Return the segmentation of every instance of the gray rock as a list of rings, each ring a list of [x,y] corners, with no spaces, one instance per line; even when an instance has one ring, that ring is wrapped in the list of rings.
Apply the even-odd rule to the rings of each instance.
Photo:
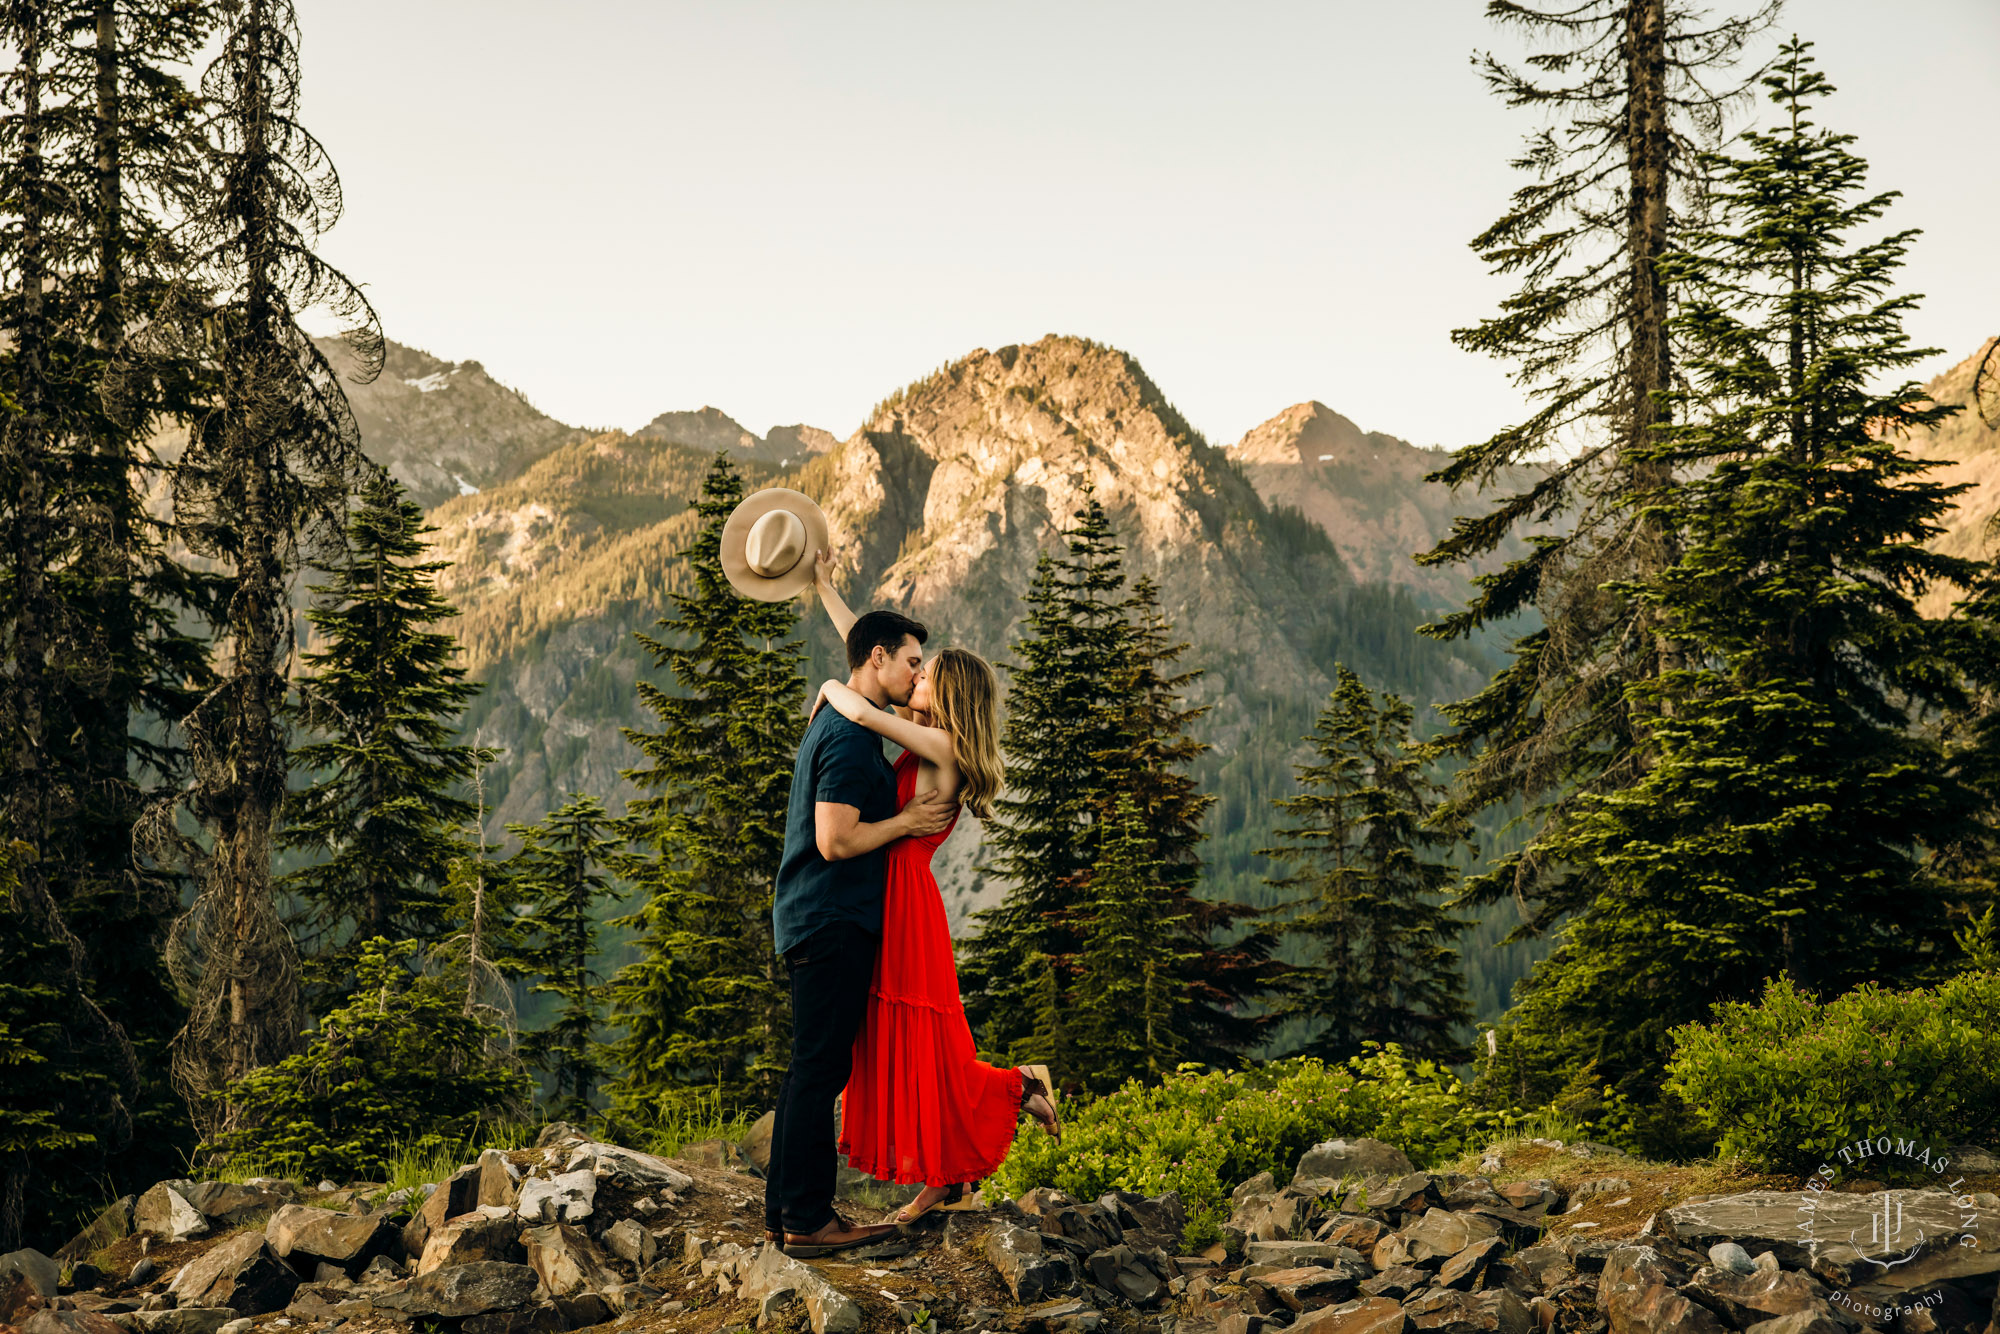
[[[95,1218],[57,1251],[54,1258],[64,1261],[82,1260],[133,1232],[133,1215],[138,1196],[126,1195],[104,1207]]]
[[[4,1288],[17,1277],[24,1279],[36,1294],[45,1299],[52,1298],[58,1295],[61,1268],[54,1259],[36,1250],[23,1249],[0,1255],[0,1288]]]
[[[1241,1230],[1248,1241],[1270,1241],[1304,1239],[1310,1232],[1310,1223],[1317,1200],[1314,1192],[1288,1187],[1274,1195],[1248,1197],[1229,1220],[1234,1227]]]
[[[1114,1293],[1136,1306],[1150,1306],[1166,1295],[1173,1272],[1171,1262],[1160,1252],[1143,1253],[1123,1243],[1092,1254],[1085,1264],[1091,1277],[1099,1287]]]
[[[502,1205],[490,1205],[450,1220],[430,1235],[415,1267],[419,1275],[447,1266],[487,1260],[514,1263],[522,1263],[521,1227],[512,1210]]]
[[[223,1330],[235,1327],[246,1330],[254,1327],[248,1318],[229,1308],[180,1307],[171,1309],[134,1312],[111,1317],[117,1324],[132,1334],[219,1334]]]
[[[289,1203],[281,1207],[266,1224],[263,1234],[274,1253],[302,1272],[324,1262],[340,1268],[348,1276],[359,1272],[369,1260],[394,1248],[398,1230],[386,1215],[351,1213]]]
[[[1577,1212],[1587,1199],[1600,1195],[1621,1196],[1630,1194],[1632,1190],[1631,1182],[1626,1178],[1608,1177],[1584,1182],[1570,1192],[1569,1203],[1565,1212]]]
[[[1240,1184],[1232,1190],[1230,1199],[1233,1207],[1240,1208],[1245,1201],[1260,1196],[1274,1195],[1278,1189],[1273,1175],[1265,1170]]]
[[[606,1229],[601,1239],[605,1247],[614,1255],[642,1271],[651,1266],[656,1253],[656,1243],[651,1233],[634,1220],[624,1219]]]
[[[516,1309],[530,1303],[539,1281],[535,1271],[527,1266],[493,1261],[481,1261],[436,1270],[410,1280],[400,1291],[380,1295],[373,1300],[375,1305],[404,1312],[413,1317],[429,1316],[444,1319],[460,1319],[496,1311]]]
[[[1509,1260],[1512,1266],[1527,1277],[1542,1292],[1547,1293],[1574,1274],[1574,1267],[1569,1256],[1559,1246],[1544,1244],[1518,1250]]]
[[[1693,1301],[1676,1290],[1688,1280],[1685,1273],[1650,1246],[1619,1246],[1606,1257],[1598,1286],[1598,1304],[1609,1325],[1610,1334],[1650,1334],[1654,1331],[1684,1331],[1688,1334],[1722,1334],[1725,1327],[1708,1308]]]
[[[1454,1213],[1440,1208],[1427,1211],[1418,1220],[1401,1231],[1407,1247],[1408,1262],[1419,1267],[1434,1267],[1474,1245],[1500,1236],[1499,1226],[1475,1213]]]
[[[1814,1310],[1824,1305],[1828,1289],[1802,1271],[1762,1271],[1752,1265],[1747,1273],[1716,1268],[1704,1268],[1681,1290],[1739,1327],[1782,1316]]]
[[[528,1264],[551,1296],[569,1296],[586,1291],[598,1291],[619,1281],[582,1230],[562,1224],[549,1224],[527,1230],[522,1236]]]
[[[1046,1253],[1041,1234],[1007,1224],[997,1224],[988,1231],[984,1246],[985,1255],[1019,1304],[1032,1304],[1064,1291],[1076,1280],[1068,1257]]]
[[[1294,1182],[1315,1181],[1336,1182],[1343,1179],[1364,1177],[1370,1175],[1405,1176],[1417,1170],[1409,1158],[1400,1150],[1382,1141],[1368,1138],[1358,1138],[1353,1140],[1335,1139],[1315,1145],[1301,1156],[1294,1174]]]
[[[1734,1242],[1719,1242],[1707,1249],[1710,1262],[1717,1270],[1740,1274],[1750,1274],[1758,1268],[1746,1249]]]
[[[550,1302],[515,1310],[492,1312],[468,1318],[459,1327],[461,1334],[558,1334],[568,1327],[555,1303]]]
[[[1285,1269],[1308,1265],[1338,1266],[1345,1264],[1366,1263],[1357,1251],[1337,1243],[1308,1240],[1251,1241],[1245,1248],[1244,1263],[1251,1265],[1272,1265]]]
[[[1436,1276],[1436,1286],[1443,1289],[1469,1290],[1478,1287],[1478,1281],[1489,1265],[1505,1251],[1506,1243],[1496,1236],[1472,1243],[1446,1260]]]
[[[1126,1191],[1113,1191],[1099,1198],[1097,1203],[1113,1213],[1128,1242],[1138,1248],[1155,1247],[1172,1253],[1180,1248],[1186,1225],[1185,1208],[1177,1192],[1168,1192],[1158,1197],[1147,1197]]]
[[[132,1267],[125,1280],[128,1286],[136,1287],[149,1281],[157,1271],[156,1263],[149,1257],[142,1256]]]
[[[2000,1174],[2000,1155],[1988,1149],[1970,1145],[1956,1145],[1947,1149],[1946,1153],[1952,1169],[1956,1172],[1978,1175]]]
[[[613,1145],[587,1141],[572,1148],[565,1165],[565,1176],[583,1170],[609,1178],[622,1188],[638,1191],[663,1190],[683,1192],[693,1188],[693,1179],[658,1157]]]
[[[522,1183],[518,1195],[517,1210],[521,1218],[530,1223],[578,1223],[593,1213],[597,1182],[594,1171],[586,1167],[563,1172],[551,1179],[531,1178]]]
[[[253,1184],[209,1181],[198,1183],[183,1193],[186,1199],[218,1230],[231,1230],[271,1213],[291,1200],[290,1191],[281,1188],[271,1188]]]
[[[1122,1231],[1112,1210],[1096,1204],[1077,1204],[1057,1208],[1043,1214],[1043,1230],[1078,1241],[1087,1253],[1118,1245],[1124,1241]]]
[[[178,1307],[227,1307],[239,1315],[258,1315],[281,1310],[289,1304],[299,1284],[299,1276],[273,1252],[262,1233],[244,1232],[225,1240],[184,1266],[167,1291],[176,1297]]]
[[[1390,1297],[1375,1295],[1303,1314],[1288,1327],[1289,1334],[1403,1334],[1409,1327],[1409,1318],[1400,1302]]]
[[[788,1292],[806,1308],[814,1334],[858,1334],[862,1326],[862,1309],[832,1285],[814,1269],[788,1257],[777,1246],[763,1245],[744,1276],[737,1296],[741,1300],[763,1302],[773,1295]]]
[[[1477,1293],[1454,1291],[1431,1292],[1411,1300],[1403,1306],[1412,1330],[1452,1334],[1530,1334],[1535,1322],[1526,1307],[1510,1293],[1502,1290]]]
[[[183,1180],[157,1183],[139,1197],[134,1209],[133,1230],[176,1242],[206,1235],[209,1230],[209,1222],[182,1192],[193,1189],[193,1183]]]
[[[1745,1334],[1849,1334],[1849,1327],[1829,1312],[1803,1312],[1759,1322],[1748,1327]]]
[[[1978,1197],[1956,1197],[1946,1191],[1896,1190],[1869,1194],[1819,1192],[1813,1199],[1809,1218],[1801,1207],[1799,1192],[1753,1191],[1683,1205],[1664,1211],[1663,1228],[1682,1243],[1704,1249],[1720,1241],[1733,1241],[1751,1251],[1769,1250],[1783,1266],[1808,1268],[1835,1286],[1880,1282],[1904,1291],[1941,1281],[1954,1281],[2000,1271],[2000,1208],[1978,1208]],[[1868,1242],[1884,1204],[1899,1211],[1902,1230],[1892,1248]],[[1885,1267],[1880,1261],[1916,1248],[1917,1257]],[[1958,1198],[1974,1198],[1975,1209],[1960,1208]]]
[[[247,1317],[240,1317],[225,1323],[219,1327],[217,1334],[250,1334],[254,1327],[254,1321]]]
[[[771,1142],[775,1126],[775,1111],[767,1111],[754,1122],[739,1144],[739,1148],[747,1161],[761,1173],[768,1170]]]

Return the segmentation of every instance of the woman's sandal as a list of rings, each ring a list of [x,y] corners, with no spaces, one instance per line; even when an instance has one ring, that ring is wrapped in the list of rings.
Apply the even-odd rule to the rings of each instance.
[[[1050,1107],[1052,1125],[1042,1127],[1059,1144],[1061,1140],[1061,1122],[1051,1074],[1046,1064],[1016,1067],[1023,1078],[1021,1101],[1024,1110],[1029,1099],[1037,1095],[1042,1096]]]
[[[890,1221],[900,1225],[912,1224],[932,1211],[960,1204],[966,1192],[963,1183],[955,1183],[948,1186],[946,1194],[916,1213],[910,1213],[911,1205],[906,1205],[895,1214]]]

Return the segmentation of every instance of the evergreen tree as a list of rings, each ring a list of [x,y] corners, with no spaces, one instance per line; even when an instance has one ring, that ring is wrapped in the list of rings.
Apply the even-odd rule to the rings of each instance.
[[[510,898],[528,909],[519,924],[534,936],[517,957],[521,970],[541,977],[532,990],[554,996],[559,1007],[549,1026],[525,1036],[523,1053],[549,1077],[547,1116],[580,1123],[594,1117],[593,1094],[605,1068],[596,1039],[606,989],[593,964],[598,956],[598,908],[616,895],[602,870],[618,845],[611,816],[596,797],[575,795],[535,826],[509,825],[507,830],[522,840],[522,848],[508,863],[505,879]]]
[[[423,561],[425,527],[421,510],[384,471],[368,479],[349,522],[347,546],[328,583],[312,586],[322,602],[306,613],[323,646],[302,656],[309,673],[299,686],[296,717],[316,738],[293,749],[293,768],[313,776],[308,786],[289,795],[278,849],[308,852],[318,860],[282,878],[278,887],[307,906],[302,943],[313,956],[323,985],[340,989],[360,941],[379,936],[434,944],[446,930],[447,906],[442,889],[474,805],[458,794],[486,754],[457,740],[456,720],[479,689],[456,664],[459,649],[453,636],[433,628],[458,613],[435,589],[435,578],[449,563]]]
[[[1200,823],[1212,800],[1198,793],[1185,768],[1207,748],[1185,734],[1202,710],[1183,707],[1178,693],[1195,675],[1173,670],[1184,645],[1173,641],[1149,582],[1126,591],[1120,549],[1102,504],[1092,496],[1065,537],[1066,556],[1043,556],[1027,595],[1028,608],[1010,677],[1004,745],[1009,757],[1007,788],[986,835],[999,854],[989,868],[1010,882],[1003,902],[979,915],[980,933],[962,946],[960,963],[969,1017],[980,1027],[983,1046],[1017,1060],[1054,1061],[1053,1046],[1070,1051],[1067,1078],[1102,1086],[1124,1058],[1107,1052],[1105,1068],[1072,1016],[1078,1007],[1097,1003],[1079,986],[1086,940],[1116,938],[1118,922],[1092,920],[1108,901],[1094,888],[1121,797],[1129,800],[1143,825],[1149,915],[1173,928],[1155,944],[1172,964],[1179,1032],[1186,1059],[1219,1062],[1243,1053],[1263,1026],[1244,1003],[1267,991],[1281,969],[1271,961],[1269,935],[1254,931],[1228,946],[1217,942],[1252,910],[1198,897]]]
[[[745,491],[728,455],[719,452],[696,506],[702,524],[682,556],[688,563],[694,591],[673,596],[674,614],[660,622],[661,637],[637,636],[655,663],[671,673],[675,693],[641,681],[639,697],[659,722],[656,732],[625,731],[647,762],[625,774],[644,794],[630,804],[623,831],[636,848],[616,868],[643,898],[639,908],[618,924],[637,927],[639,958],[616,973],[610,986],[611,1018],[626,1034],[612,1049],[618,1074],[608,1088],[616,1115],[644,1126],[705,1091],[740,1109],[765,1108],[773,1103],[789,1050],[789,995],[772,939],[772,895],[782,852],[792,766],[803,731],[804,681],[795,607],[740,598],[728,584],[719,560],[721,528]]]
[[[1152,829],[1135,799],[1121,795],[1103,833],[1101,854],[1086,887],[1089,898],[1082,906],[1075,996],[1088,999],[1065,1024],[1074,1041],[1052,1043],[1073,1071],[1084,1072],[1093,1091],[1108,1092],[1132,1078],[1155,1081],[1174,1070],[1196,1044],[1188,1022],[1196,1017],[1202,998],[1183,984],[1201,958],[1189,911],[1177,911],[1184,896],[1170,888],[1170,867],[1156,856]],[[1038,1026],[1036,1039],[1046,1040],[1059,1030]]]
[[[356,986],[350,998],[322,1019],[300,1052],[252,1072],[226,1090],[239,1124],[211,1140],[208,1147],[302,1179],[380,1179],[394,1153],[458,1150],[474,1143],[480,1125],[521,1118],[527,1110],[532,1084],[520,1067],[492,1061],[487,1024],[463,1012],[455,990],[439,979],[412,973],[416,944],[373,939],[356,956]]]
[[[1690,382],[1679,425],[1656,447],[1662,464],[1690,480],[1647,500],[1686,535],[1683,559],[1631,590],[1688,649],[1685,667],[1628,692],[1658,759],[1629,791],[1587,798],[1553,852],[1597,869],[1603,886],[1562,930],[1560,949],[1527,980],[1510,1031],[1546,1087],[1585,1068],[1646,1102],[1658,1085],[1673,1025],[1705,1018],[1716,1001],[1752,1001],[1779,971],[1830,995],[1865,980],[1909,980],[1952,952],[1943,885],[1924,855],[1958,838],[1974,807],[1933,737],[1911,726],[1912,717],[1961,710],[1993,640],[1984,623],[1924,619],[1914,602],[1939,580],[1973,588],[1988,578],[1984,564],[1927,551],[1961,489],[1927,479],[1930,466],[1900,451],[1897,438],[1957,410],[1930,404],[1916,383],[1891,379],[1936,351],[1912,347],[1899,326],[1915,298],[1892,291],[1912,232],[1861,243],[1853,235],[1881,219],[1893,195],[1861,196],[1867,168],[1847,137],[1815,126],[1809,114],[1832,89],[1801,42],[1788,43],[1765,84],[1780,115],[1776,128],[1743,136],[1748,157],[1715,157],[1721,222],[1671,261],[1689,298],[1677,320]]]
[[[1501,217],[1472,243],[1491,269],[1520,280],[1497,314],[1452,335],[1459,346],[1515,362],[1515,379],[1538,405],[1528,418],[1459,453],[1434,478],[1455,486],[1517,485],[1525,467],[1531,483],[1479,515],[1464,518],[1420,563],[1478,559],[1520,525],[1539,525],[1528,554],[1482,578],[1470,606],[1424,629],[1441,638],[1464,638],[1532,611],[1533,627],[1513,636],[1510,661],[1481,692],[1447,707],[1449,752],[1468,757],[1454,800],[1464,813],[1525,799],[1531,827],[1522,847],[1467,884],[1468,902],[1484,905],[1512,896],[1523,914],[1523,933],[1546,931],[1594,893],[1596,874],[1551,856],[1545,840],[1558,835],[1577,796],[1629,786],[1647,767],[1644,740],[1628,711],[1625,687],[1675,667],[1679,651],[1651,611],[1615,591],[1620,582],[1651,576],[1677,559],[1677,534],[1655,511],[1628,502],[1671,481],[1655,443],[1667,426],[1676,373],[1672,283],[1661,262],[1698,214],[1705,178],[1697,148],[1719,136],[1726,110],[1742,91],[1729,71],[1777,7],[1764,0],[1748,16],[1716,16],[1686,0],[1591,0],[1555,9],[1488,0],[1493,19],[1549,42],[1522,71],[1486,55],[1479,64],[1490,88],[1510,105],[1542,111],[1551,122],[1530,136],[1515,166],[1529,175]]]
[[[1454,939],[1469,924],[1441,906],[1457,874],[1448,856],[1467,841],[1467,829],[1443,804],[1444,789],[1425,774],[1424,761],[1411,739],[1411,706],[1392,693],[1379,698],[1350,670],[1337,664],[1335,689],[1308,739],[1316,758],[1297,767],[1301,793],[1273,804],[1296,823],[1277,829],[1285,843],[1262,853],[1294,869],[1273,884],[1298,896],[1299,912],[1284,929],[1307,946],[1308,959],[1279,1015],[1309,1024],[1304,1052],[1333,1064],[1362,1053],[1364,1043],[1400,1043],[1411,1055],[1452,1063],[1465,1058],[1457,1033],[1472,1021]]]
[[[190,549],[225,569],[222,634],[228,643],[217,684],[183,720],[194,766],[187,802],[200,827],[194,903],[178,922],[175,959],[191,999],[191,1015],[175,1042],[175,1076],[198,1107],[213,1108],[207,1097],[294,1048],[301,1027],[295,950],[274,905],[271,843],[288,772],[282,715],[291,638],[289,587],[304,545],[335,548],[344,535],[344,501],[366,470],[356,425],[334,370],[296,321],[300,310],[322,306],[347,325],[365,375],[379,369],[382,341],[374,315],[358,288],[314,253],[314,244],[339,213],[339,183],[322,148],[296,119],[299,74],[292,0],[244,0],[231,11],[220,51],[203,76],[203,93],[214,110],[206,129],[216,190],[185,223],[194,263],[211,307],[201,326],[219,379],[212,410],[197,420],[174,480],[174,505]]]

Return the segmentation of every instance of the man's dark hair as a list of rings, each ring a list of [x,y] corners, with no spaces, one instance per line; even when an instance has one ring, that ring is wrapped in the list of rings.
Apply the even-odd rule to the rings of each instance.
[[[914,637],[920,645],[927,643],[928,631],[923,624],[898,612],[878,609],[861,615],[850,630],[845,640],[849,670],[857,670],[868,663],[874,648],[878,646],[893,654],[908,637]]]

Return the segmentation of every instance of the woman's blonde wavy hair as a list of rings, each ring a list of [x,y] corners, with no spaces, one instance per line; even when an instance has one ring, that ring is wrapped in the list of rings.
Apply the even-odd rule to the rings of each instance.
[[[1004,765],[1000,748],[999,685],[994,668],[979,656],[961,648],[942,648],[929,666],[933,724],[949,734],[960,775],[959,801],[982,821],[991,817],[992,805],[1004,785]]]

